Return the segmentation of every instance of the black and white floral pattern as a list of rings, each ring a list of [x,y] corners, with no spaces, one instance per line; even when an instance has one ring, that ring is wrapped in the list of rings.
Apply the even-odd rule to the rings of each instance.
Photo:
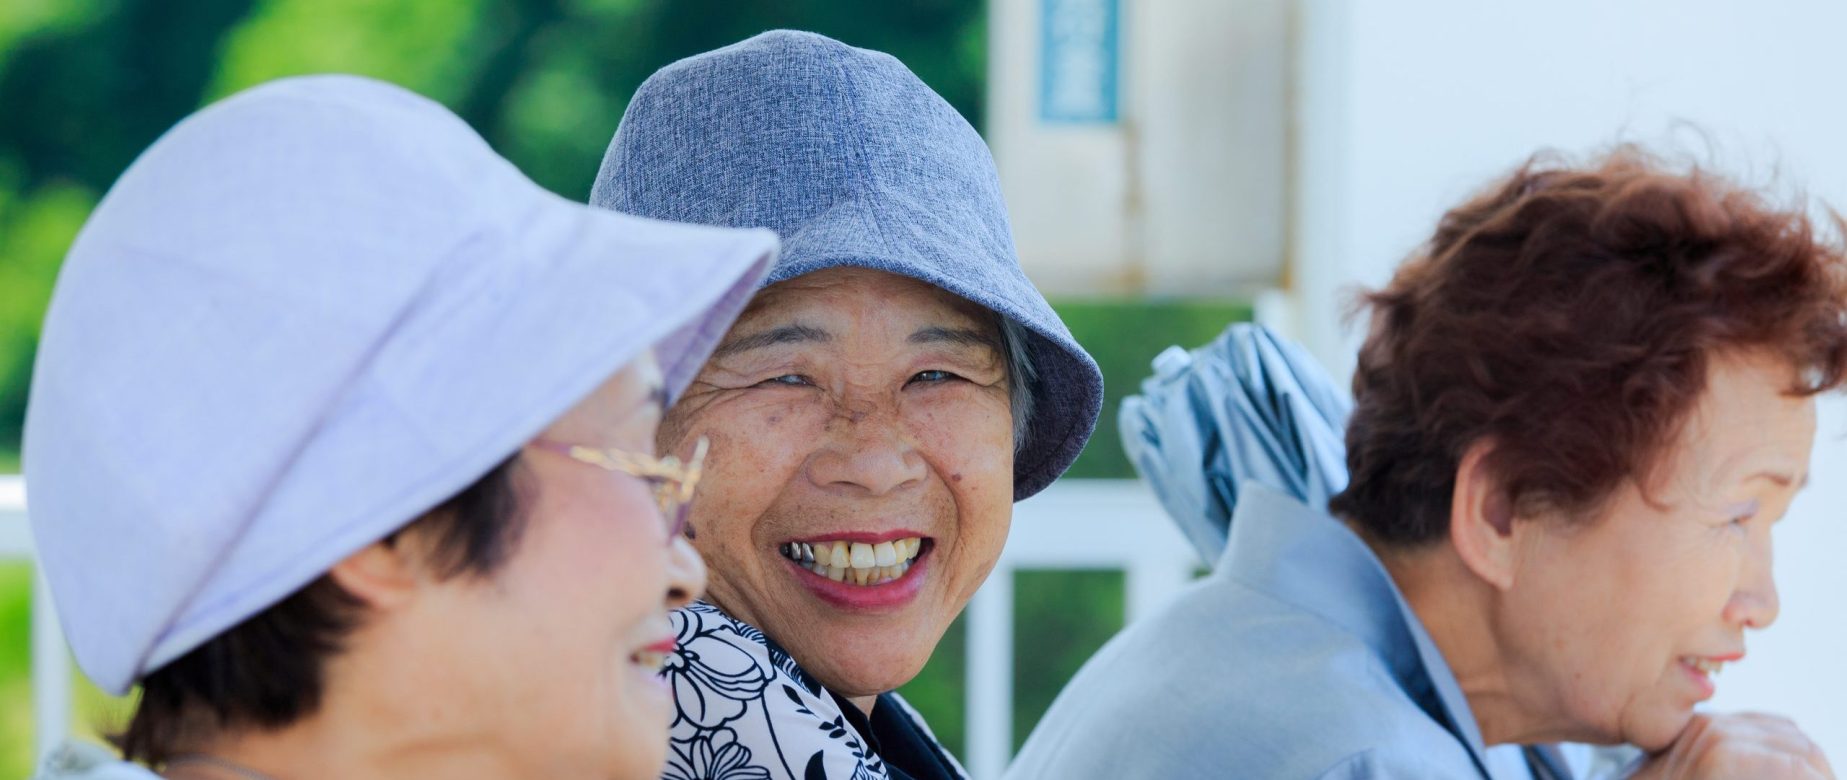
[[[698,602],[673,614],[678,647],[663,671],[677,701],[668,766],[662,776],[668,780],[890,780],[888,768],[849,722],[834,698],[779,646],[754,627],[734,619],[708,603]]]

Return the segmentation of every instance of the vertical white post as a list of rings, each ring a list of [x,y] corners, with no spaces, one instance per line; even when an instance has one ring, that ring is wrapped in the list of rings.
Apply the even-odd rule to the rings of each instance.
[[[1293,198],[1290,232],[1291,286],[1296,302],[1295,317],[1300,329],[1292,335],[1317,357],[1340,386],[1350,377],[1356,345],[1342,327],[1349,287],[1354,281],[1352,253],[1347,244],[1351,164],[1350,53],[1350,0],[1300,0],[1295,2],[1291,179]]]
[[[1125,625],[1131,624],[1140,618],[1145,617],[1166,604],[1191,581],[1193,560],[1182,556],[1158,554],[1165,551],[1156,550],[1132,556],[1125,565]]]
[[[1253,322],[1268,328],[1285,338],[1300,341],[1301,326],[1297,311],[1297,303],[1288,292],[1277,288],[1266,288],[1257,293],[1253,302]]]
[[[66,738],[71,720],[71,697],[72,679],[67,649],[51,598],[49,587],[41,571],[35,571],[32,612],[31,655],[36,758],[40,761]]]
[[[966,747],[969,770],[975,780],[993,780],[1000,777],[1011,757],[1011,741],[1013,637],[1013,570],[1004,557],[973,599],[967,611],[966,694]]]

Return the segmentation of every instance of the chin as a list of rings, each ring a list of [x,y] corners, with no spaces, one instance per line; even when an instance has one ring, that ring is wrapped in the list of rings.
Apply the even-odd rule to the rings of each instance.
[[[884,648],[855,648],[850,645],[834,647],[825,661],[809,662],[799,657],[795,659],[803,668],[813,674],[828,688],[839,695],[847,697],[875,695],[891,691],[907,683],[919,673],[929,657],[930,653]]]
[[[855,668],[846,670],[840,677],[841,682],[839,686],[827,686],[844,695],[867,696],[880,694],[892,691],[911,681],[922,668],[923,663],[894,662],[893,664],[876,668]],[[849,690],[860,692],[851,694],[845,692]]]
[[[1629,743],[1648,752],[1656,752],[1670,746],[1691,722],[1694,714],[1691,708],[1680,708],[1664,705],[1644,714],[1637,723],[1629,724],[1615,741]]]

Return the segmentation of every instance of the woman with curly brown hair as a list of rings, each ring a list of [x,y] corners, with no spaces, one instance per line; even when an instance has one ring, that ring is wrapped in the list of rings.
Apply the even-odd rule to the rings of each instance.
[[[1825,757],[1791,722],[1767,716],[1699,714],[1720,667],[1743,658],[1746,631],[1768,627],[1779,611],[1771,564],[1771,529],[1805,481],[1816,424],[1814,395],[1840,387],[1847,372],[1847,260],[1836,240],[1820,238],[1808,219],[1703,171],[1678,172],[1626,148],[1582,168],[1537,159],[1443,217],[1432,239],[1366,302],[1374,317],[1358,361],[1347,441],[1350,483],[1322,512],[1249,482],[1241,488],[1224,556],[1204,584],[1101,650],[1052,708],[1014,766],[1016,777],[1564,777],[1571,771],[1547,743],[1631,744],[1649,753],[1635,777],[1833,777]]]

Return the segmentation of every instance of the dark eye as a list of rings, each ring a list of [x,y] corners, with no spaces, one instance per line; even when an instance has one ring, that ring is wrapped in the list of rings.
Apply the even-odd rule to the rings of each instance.
[[[1760,508],[1759,501],[1752,500],[1736,506],[1731,509],[1732,516],[1729,521],[1729,525],[1733,527],[1743,527],[1757,514]]]
[[[947,381],[958,378],[955,374],[946,371],[938,370],[926,370],[918,373],[911,378],[912,382],[938,383]]]
[[[804,386],[812,384],[808,378],[802,375],[796,374],[786,374],[770,378],[759,383],[759,385]]]

